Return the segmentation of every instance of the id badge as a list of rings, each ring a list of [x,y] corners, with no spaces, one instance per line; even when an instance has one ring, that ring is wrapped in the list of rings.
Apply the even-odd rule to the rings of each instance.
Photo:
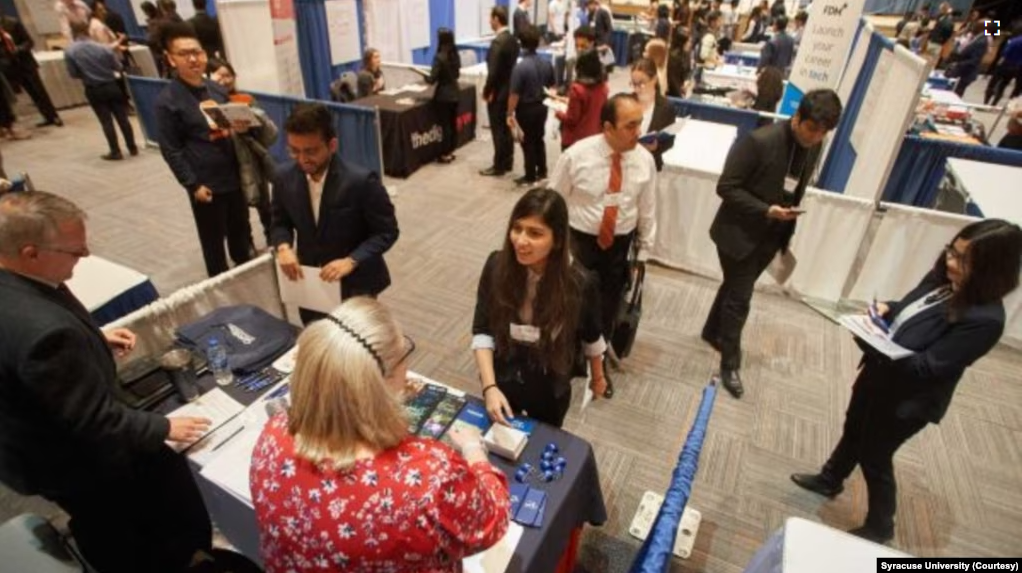
[[[538,327],[530,325],[521,325],[512,323],[510,326],[510,335],[513,340],[520,342],[533,344],[539,341],[541,333],[541,331]]]
[[[618,192],[616,193],[608,193],[604,195],[603,205],[606,209],[606,207],[620,207],[621,201],[621,197],[622,193]]]
[[[794,194],[798,186],[799,179],[795,177],[786,176],[784,182],[784,191],[789,194]]]

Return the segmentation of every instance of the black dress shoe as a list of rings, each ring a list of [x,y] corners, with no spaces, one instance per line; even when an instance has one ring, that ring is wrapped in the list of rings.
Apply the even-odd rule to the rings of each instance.
[[[614,395],[615,392],[613,382],[609,374],[608,367],[608,360],[606,355],[603,360],[603,366],[604,376],[606,383],[606,388],[604,392],[603,397],[607,399],[611,399]]]
[[[139,153],[139,149],[136,147],[132,147],[134,148],[129,148],[129,154],[132,156],[137,156]]]
[[[802,488],[832,499],[843,491],[843,485],[840,483],[836,483],[820,474],[792,474],[790,477],[793,482]]]
[[[724,387],[734,398],[739,399],[744,393],[744,389],[738,370],[722,370],[720,377]]]
[[[887,531],[882,531],[874,529],[867,525],[862,526],[848,531],[848,533],[869,541],[880,544],[886,544],[894,537],[893,530]]]
[[[52,120],[52,124],[59,127],[63,127],[64,123],[61,118],[57,117]]]
[[[111,161],[122,160],[124,156],[120,153],[109,153],[101,156],[103,160]]]
[[[498,169],[494,167],[489,168],[481,171],[478,173],[483,176],[495,177],[499,177],[505,175],[506,171]]]
[[[515,178],[514,182],[516,186],[527,186],[534,185],[538,181],[534,178],[530,178],[526,176],[521,176],[523,177]]]

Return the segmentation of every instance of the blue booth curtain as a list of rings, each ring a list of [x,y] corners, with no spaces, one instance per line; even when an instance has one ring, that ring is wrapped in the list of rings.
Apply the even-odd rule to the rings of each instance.
[[[137,20],[134,10],[129,0],[107,0],[108,8],[122,17],[124,21],[127,34],[129,38],[138,41],[145,41],[147,34],[145,30]]]
[[[333,116],[339,140],[339,155],[344,159],[378,173],[382,173],[382,162],[375,110],[365,107],[339,104],[327,102],[326,106]],[[137,111],[139,122],[147,139],[158,142],[157,125],[155,119],[155,100],[167,84],[168,80],[129,76],[128,82]],[[258,104],[280,129],[294,107],[306,100],[299,98],[259,93],[252,93]],[[285,139],[282,134],[270,148],[271,154],[280,165],[287,165],[291,161],[286,148]]]
[[[817,186],[822,189],[843,193],[850,177],[851,172],[856,163],[857,154],[851,143],[851,135],[879,60],[884,50],[890,50],[893,46],[875,31],[871,37],[862,70],[847,102],[843,102],[844,108],[839,124],[831,143],[830,151],[821,173]]]
[[[330,100],[329,86],[332,81],[331,54],[327,21],[325,11],[324,0],[294,0],[294,8],[300,64],[303,76],[306,97],[311,99]]]
[[[454,31],[455,23],[455,9],[454,0],[429,0],[430,22],[430,27],[433,31],[429,47],[412,50],[412,59],[414,64],[421,65],[431,65],[437,48],[437,42],[436,31],[440,28],[447,28]]]
[[[903,142],[883,194],[884,201],[929,208],[935,204],[939,191],[939,185],[945,173],[948,158],[957,158],[1022,167],[1022,151],[995,148],[979,145],[966,144],[923,138],[916,136],[906,136]],[[990,181],[991,185],[1012,185],[1008,181]]]

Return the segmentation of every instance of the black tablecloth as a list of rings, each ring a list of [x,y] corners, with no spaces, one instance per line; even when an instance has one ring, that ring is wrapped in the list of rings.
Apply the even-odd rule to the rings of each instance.
[[[422,92],[403,92],[393,95],[377,95],[355,100],[352,104],[379,108],[384,170],[387,175],[397,177],[408,177],[421,166],[436,160],[441,154],[442,131],[432,107],[432,96],[434,87]],[[457,147],[475,138],[476,120],[476,97],[474,84],[461,83],[458,110],[458,128]],[[402,99],[414,99],[415,103],[411,105],[396,103]]]
[[[490,460],[508,476],[509,483],[514,483],[514,473],[520,463],[527,461],[538,468],[541,454],[548,443],[555,443],[568,464],[561,479],[548,483],[537,480],[530,481],[528,485],[545,491],[547,496],[543,527],[539,528],[526,527],[508,569],[507,573],[549,573],[555,571],[575,529],[585,524],[600,525],[606,521],[607,515],[594,454],[588,442],[565,431],[538,423],[517,465],[491,455]],[[193,464],[196,479],[214,524],[238,551],[260,564],[258,534],[254,509],[201,475],[198,467]],[[222,388],[233,398],[248,406],[261,395],[230,386]],[[158,410],[167,413],[181,404],[175,396]],[[211,375],[200,379],[200,385],[207,391],[214,386]]]

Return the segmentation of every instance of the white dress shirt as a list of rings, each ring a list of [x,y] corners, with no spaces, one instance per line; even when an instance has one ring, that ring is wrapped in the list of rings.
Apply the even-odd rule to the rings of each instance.
[[[568,206],[570,227],[580,232],[597,236],[603,219],[604,208],[607,202],[613,151],[602,133],[577,141],[561,155],[553,171],[549,185],[564,197]],[[656,229],[656,169],[654,157],[642,145],[637,145],[634,149],[622,155],[622,187],[612,200],[620,201],[614,235],[625,235],[637,229],[637,239],[639,243],[639,259],[645,261],[654,242]]]
[[[310,198],[314,219],[318,227],[318,222],[320,211],[320,206],[326,177],[326,173],[325,171],[318,182],[313,179],[310,175],[306,175],[309,187]]]

